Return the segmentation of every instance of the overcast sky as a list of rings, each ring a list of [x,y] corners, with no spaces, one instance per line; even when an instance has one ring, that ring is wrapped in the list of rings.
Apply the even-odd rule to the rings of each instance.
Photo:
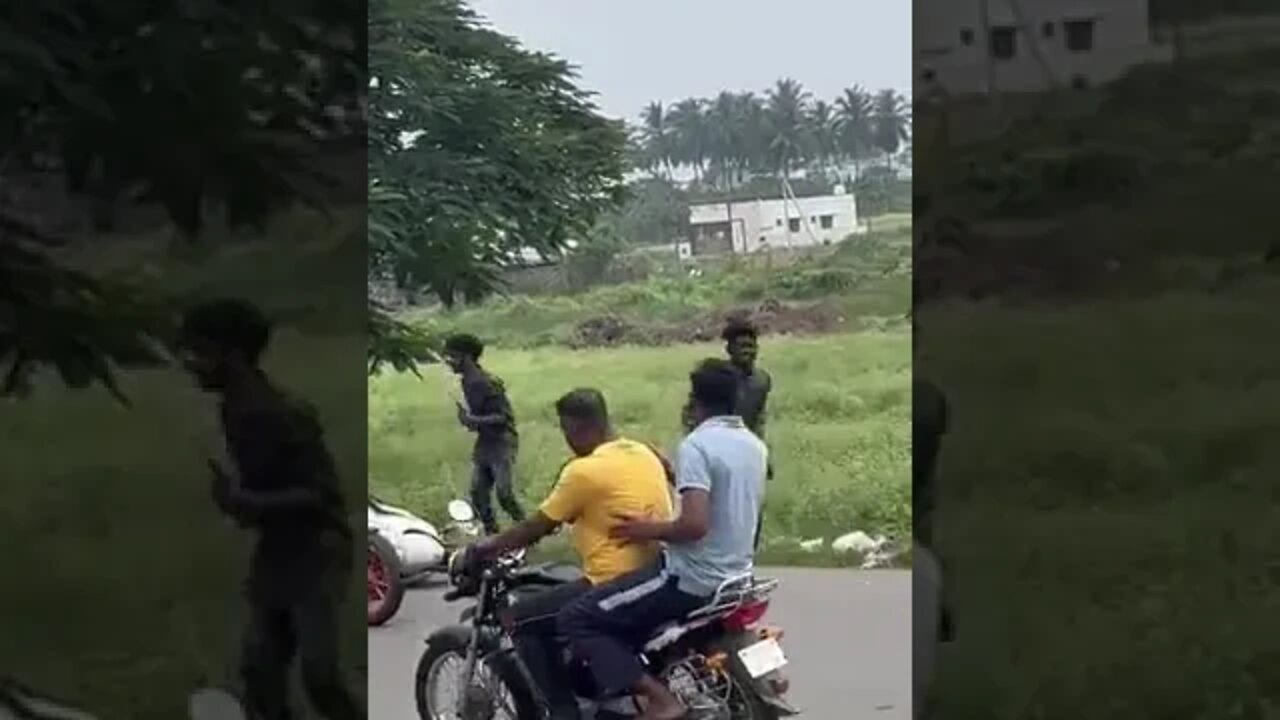
[[[551,52],[578,66],[584,88],[598,92],[597,100],[605,114],[635,121],[644,105],[655,99],[668,103],[687,97],[711,97],[723,90],[762,92],[779,77],[789,76],[799,81],[817,97],[832,100],[845,87],[858,83],[872,91],[888,87],[906,94],[911,86],[911,2],[900,0],[471,0],[471,5],[499,31],[515,37],[530,48]]]

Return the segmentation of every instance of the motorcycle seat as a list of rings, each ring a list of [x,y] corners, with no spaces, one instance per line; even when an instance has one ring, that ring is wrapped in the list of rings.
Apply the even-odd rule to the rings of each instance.
[[[706,626],[751,602],[755,599],[772,591],[777,584],[775,579],[758,580],[753,575],[747,574],[725,581],[707,602],[677,621],[665,624],[654,631],[644,645],[644,652],[654,652],[673,643],[690,631]]]

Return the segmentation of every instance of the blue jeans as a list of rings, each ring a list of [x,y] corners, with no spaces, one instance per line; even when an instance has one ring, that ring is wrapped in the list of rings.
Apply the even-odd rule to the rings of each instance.
[[[515,449],[492,449],[486,448],[477,450],[473,458],[473,470],[470,494],[473,506],[487,534],[492,535],[500,532],[492,502],[492,495],[496,494],[499,503],[513,521],[520,522],[524,520],[525,516],[513,489],[513,469],[515,457]]]

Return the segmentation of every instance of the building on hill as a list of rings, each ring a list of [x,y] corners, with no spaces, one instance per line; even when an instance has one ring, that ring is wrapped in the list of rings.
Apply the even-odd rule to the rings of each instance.
[[[915,0],[913,29],[916,58],[915,96],[921,99],[942,94],[953,96],[998,93],[1038,92],[1055,88],[1082,88],[1104,84],[1120,77],[1136,65],[1171,60],[1172,48],[1157,41],[1151,25],[1148,0]]]
[[[835,194],[797,198],[759,199],[691,205],[689,209],[689,237],[687,249],[682,248],[681,255],[747,254],[773,249],[784,249],[828,245],[843,241],[850,235],[866,231],[866,225],[859,221],[855,197],[837,186]]]

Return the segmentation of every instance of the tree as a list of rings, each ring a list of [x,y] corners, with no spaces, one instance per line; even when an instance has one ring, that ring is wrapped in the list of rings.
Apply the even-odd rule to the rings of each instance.
[[[910,120],[907,112],[905,99],[891,88],[878,92],[873,101],[871,117],[875,147],[885,155],[887,163],[892,167],[892,158],[910,136]]]
[[[784,177],[789,176],[795,163],[803,159],[806,145],[806,110],[810,95],[799,83],[788,77],[777,81],[768,96],[767,117],[769,128],[769,148],[774,168]]]
[[[817,100],[806,115],[806,134],[810,144],[809,156],[813,158],[823,176],[827,176],[831,163],[839,154],[838,131],[837,118],[832,106],[824,100]]]
[[[564,268],[568,285],[573,291],[583,291],[600,282],[605,278],[618,254],[625,248],[625,242],[620,234],[617,217],[603,217],[593,230],[576,243],[574,247],[566,252]]]
[[[767,177],[773,182],[807,162],[826,175],[834,164],[853,163],[853,182],[862,176],[862,162],[886,154],[890,163],[910,135],[910,116],[906,99],[894,90],[885,90],[873,95],[857,84],[849,87],[833,100],[813,99],[798,81],[783,77],[761,97],[750,92],[738,93],[723,90],[711,99],[684,99],[668,110],[659,102],[650,103],[640,115],[638,134],[644,149],[631,166],[656,174],[656,168],[667,167],[667,178],[675,165],[693,170],[696,180],[721,194],[743,190],[753,177]]]
[[[665,169],[667,177],[670,177],[673,162],[672,141],[672,133],[664,107],[661,102],[654,102],[647,105],[641,116],[642,120],[640,135],[645,152],[644,156],[644,165],[650,172]]]
[[[624,242],[631,245],[650,245],[663,244],[686,237],[688,225],[688,196],[666,178],[641,179],[629,186],[628,199],[624,207],[608,216],[613,222],[611,227]]]
[[[711,169],[719,186],[725,188],[732,187],[736,170],[742,161],[742,128],[738,96],[726,91],[719,94],[708,109],[708,147]]]
[[[705,112],[705,102],[699,99],[690,98],[681,101],[674,106],[669,113],[668,120],[674,132],[673,144],[674,156],[678,164],[689,167],[694,171],[696,182],[702,182],[705,172],[705,166],[711,141],[709,124]]]
[[[588,94],[576,85],[573,69],[561,59],[523,49],[512,39],[483,27],[474,13],[457,0],[374,0],[369,7],[370,132],[370,177],[400,200],[392,204],[397,217],[385,261],[377,269],[406,289],[424,289],[436,294],[446,306],[481,297],[496,289],[499,269],[521,248],[557,254],[569,240],[587,234],[601,214],[620,203],[626,147],[626,128],[599,115]]]
[[[59,173],[71,191],[97,197],[99,223],[109,227],[114,201],[129,193],[161,205],[184,236],[196,238],[204,224],[206,207],[221,207],[233,224],[259,223],[276,208],[309,196],[316,186],[308,163],[330,143],[359,135],[359,122],[349,122],[365,85],[359,3],[288,0],[248,10],[243,4],[216,0],[159,7],[146,2],[89,3],[78,0],[51,0],[36,4],[13,4],[0,11],[0,119],[0,146],[5,147],[5,169]],[[170,326],[163,300],[62,267],[48,252],[58,242],[4,207],[0,211],[0,357],[4,392],[19,392],[32,372],[42,366],[55,366],[67,384],[77,388],[96,382],[114,390],[114,368],[157,363]]]
[[[842,154],[854,163],[854,182],[861,177],[860,163],[870,156],[874,143],[871,96],[860,86],[856,85],[846,89],[836,101],[838,117],[838,139]]]

